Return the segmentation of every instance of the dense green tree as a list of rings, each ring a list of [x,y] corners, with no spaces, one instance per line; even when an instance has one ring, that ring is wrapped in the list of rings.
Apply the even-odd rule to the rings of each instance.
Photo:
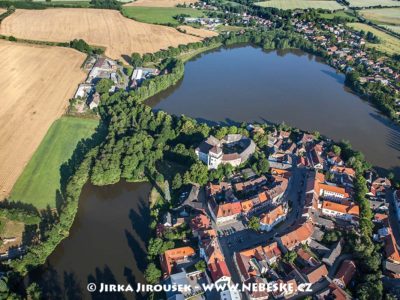
[[[149,263],[145,271],[144,276],[148,284],[157,284],[161,276],[161,271],[157,268],[155,264],[151,262],[152,263]]]
[[[206,268],[206,264],[204,260],[199,260],[195,265],[196,270],[204,272],[205,271],[207,267]]]
[[[176,190],[180,188],[181,188],[182,184],[182,178],[180,174],[181,173],[177,173],[174,177],[172,183],[172,189]]]
[[[143,61],[141,55],[138,53],[132,53],[130,63],[131,61],[131,65],[135,68],[139,67],[143,65]]]
[[[103,78],[96,84],[96,92],[100,93],[98,94],[103,94],[108,93],[113,84],[112,80]]]
[[[283,258],[285,262],[290,263],[294,263],[294,261],[295,261],[297,257],[297,253],[294,251],[288,251],[284,256]]]
[[[254,230],[255,231],[259,231],[260,229],[260,221],[258,217],[254,216],[250,218],[248,223],[248,227]]]
[[[30,284],[27,289],[27,299],[30,300],[38,300],[42,299],[42,292],[38,284],[34,282]]]

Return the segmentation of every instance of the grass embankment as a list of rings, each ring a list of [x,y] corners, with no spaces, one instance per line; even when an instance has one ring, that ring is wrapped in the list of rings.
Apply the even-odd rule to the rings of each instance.
[[[272,7],[284,10],[303,9],[313,8],[315,9],[338,10],[345,8],[335,1],[329,0],[271,0],[267,1],[257,2],[256,5],[263,7]]]
[[[348,23],[347,25],[357,30],[363,30],[364,32],[368,32],[368,31],[372,33],[379,38],[380,42],[376,44],[372,43],[367,43],[366,46],[370,48],[374,48],[384,53],[386,53],[390,55],[398,53],[400,48],[400,39],[397,38],[366,24],[360,23]]]
[[[196,56],[204,52],[215,49],[221,46],[223,44],[219,43],[207,47],[203,47],[198,49],[191,50],[191,51],[180,54],[178,57],[180,59],[184,62],[186,62]]]
[[[46,208],[48,205],[52,208],[56,207],[56,193],[60,188],[60,184],[61,176],[60,167],[70,159],[80,140],[90,137],[94,132],[98,124],[98,120],[76,118],[74,117],[62,117],[53,123],[39,147],[26,167],[14,186],[10,198],[17,201],[32,204],[40,209]]]
[[[204,13],[200,10],[189,8],[167,7],[132,7],[126,6],[121,10],[124,16],[135,20],[141,22],[153,24],[170,25],[179,25],[179,23],[175,16],[180,15],[187,15],[191,17],[203,17]]]
[[[400,8],[381,8],[379,9],[368,9],[362,10],[358,13],[366,19],[378,25],[395,32],[400,34]]]

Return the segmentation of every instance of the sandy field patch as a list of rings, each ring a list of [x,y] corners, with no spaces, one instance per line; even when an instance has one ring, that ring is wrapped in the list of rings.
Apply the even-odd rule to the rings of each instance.
[[[39,145],[53,121],[62,115],[67,107],[69,98],[73,96],[79,82],[83,81],[86,75],[80,68],[85,58],[84,54],[71,49],[55,47],[47,47],[33,46],[8,42],[0,39],[0,99],[0,199],[8,196],[15,182]]]
[[[123,55],[130,55],[134,52],[143,53],[153,52],[173,46],[200,41],[200,38],[178,32],[176,29],[164,26],[141,23],[124,17],[117,11],[113,10],[93,9],[77,9],[72,9],[21,10],[18,10],[3,21],[0,28],[0,33],[4,35],[11,35],[20,38],[47,41],[67,42],[79,37],[89,43],[89,44],[106,47],[106,55],[112,58],[118,59]]]
[[[0,247],[0,253],[4,253],[10,249],[12,247],[17,247],[21,245],[22,241],[22,236],[25,228],[24,223],[16,221],[9,220],[5,218],[0,218],[0,222],[2,223],[2,232],[0,236],[2,243]]]
[[[190,26],[183,25],[178,27],[179,29],[183,30],[188,34],[194,35],[199,37],[204,38],[216,36],[218,35],[218,33],[210,30],[194,28]]]
[[[5,11],[6,13],[6,9],[0,8],[0,15],[4,13]]]
[[[189,4],[198,2],[198,0],[138,0],[125,4],[125,6],[136,6],[155,7],[174,7],[179,4],[185,4],[183,3]]]

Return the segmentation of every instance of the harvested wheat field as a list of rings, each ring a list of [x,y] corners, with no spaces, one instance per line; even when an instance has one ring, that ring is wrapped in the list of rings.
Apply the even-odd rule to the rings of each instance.
[[[113,10],[93,9],[69,9],[22,10],[18,10],[3,21],[0,27],[0,33],[4,35],[10,35],[20,38],[47,41],[65,42],[78,38],[84,39],[89,44],[106,47],[106,55],[112,58],[118,59],[123,55],[130,55],[134,52],[143,53],[153,52],[173,46],[195,42],[201,40],[200,38],[178,32],[176,29],[164,26],[141,23],[124,17],[117,11]]]
[[[174,7],[179,4],[185,4],[183,3],[189,4],[198,2],[198,0],[138,0],[125,4],[125,6],[135,6],[154,7]]]
[[[188,34],[196,36],[203,38],[211,37],[219,35],[217,34],[219,33],[210,30],[194,28],[190,26],[183,25],[178,27],[179,29],[183,30]]]
[[[42,140],[53,121],[63,114],[68,104],[68,99],[72,97],[78,83],[84,80],[86,74],[79,68],[85,59],[84,54],[71,49],[56,47],[47,47],[33,46],[9,42],[0,40],[0,102],[0,199],[8,196],[14,184]]]

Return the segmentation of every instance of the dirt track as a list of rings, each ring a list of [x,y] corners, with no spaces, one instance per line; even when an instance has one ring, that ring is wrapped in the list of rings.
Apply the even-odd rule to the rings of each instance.
[[[125,5],[126,6],[135,6],[154,7],[174,7],[179,4],[185,4],[183,3],[189,4],[194,3],[199,1],[197,0],[136,0],[138,1],[131,2]]]
[[[33,46],[9,42],[0,40],[0,101],[0,200],[9,194],[14,184],[42,140],[53,121],[63,114],[68,104],[68,99],[72,97],[77,86],[84,79],[86,75],[80,68],[85,58],[84,54],[71,49],[55,47],[47,47]]]
[[[124,55],[130,56],[132,52],[144,53],[153,52],[173,46],[194,42],[201,40],[200,38],[178,32],[176,29],[164,26],[141,23],[123,17],[118,11],[97,9],[47,9],[45,10],[18,10],[3,21],[0,27],[0,33],[4,35],[10,35],[20,38],[45,41],[54,41],[61,42],[70,41],[76,38],[81,38],[90,44],[107,47],[106,55],[113,58],[117,59]]]
[[[205,29],[202,29],[194,28],[190,26],[183,25],[178,27],[180,29],[185,30],[187,34],[189,34],[194,35],[199,37],[204,38],[216,36],[219,34],[217,32]]]

